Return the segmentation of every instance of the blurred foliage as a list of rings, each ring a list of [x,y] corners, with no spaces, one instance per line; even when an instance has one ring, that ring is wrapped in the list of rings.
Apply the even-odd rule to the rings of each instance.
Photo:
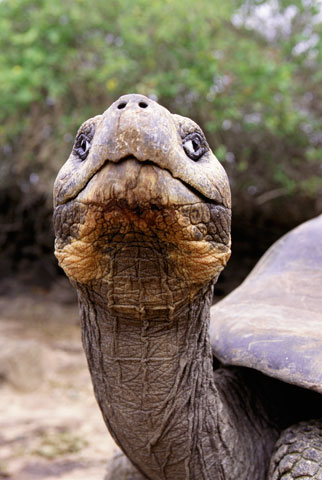
[[[73,454],[78,452],[84,449],[88,444],[88,442],[80,436],[73,433],[67,430],[58,431],[53,429],[52,431],[42,432],[41,433],[38,438],[38,442],[32,451],[33,454],[49,459],[53,459],[58,458],[64,455]]]
[[[322,158],[322,67],[322,11],[321,0],[225,0],[184,0],[108,0],[0,0],[0,88],[1,92],[0,129],[2,160],[0,166],[0,187],[14,181],[23,194],[35,189],[49,193],[54,176],[67,157],[77,128],[88,117],[99,113],[123,93],[138,92],[157,100],[173,112],[192,117],[204,127],[211,145],[229,172],[237,208],[246,205],[263,205],[285,196],[311,198],[315,211],[322,210]]]

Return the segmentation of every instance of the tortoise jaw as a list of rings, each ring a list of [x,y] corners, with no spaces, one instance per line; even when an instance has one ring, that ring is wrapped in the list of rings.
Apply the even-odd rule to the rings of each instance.
[[[140,178],[140,192],[144,194],[141,200],[139,196],[135,195],[134,196],[139,205],[142,201],[146,207],[151,201],[151,205],[158,206],[159,200],[161,199],[160,207],[168,204],[182,205],[199,203],[200,201],[230,209],[224,197],[216,195],[214,199],[207,196],[189,182],[174,176],[171,170],[167,168],[161,167],[153,160],[141,160],[130,154],[129,154],[115,160],[106,159],[97,171],[96,169],[73,195],[67,196],[60,201],[56,202],[56,206],[65,204],[76,199],[85,203],[105,203],[111,200],[117,200],[123,196],[120,194],[123,184],[123,191],[131,190],[136,187],[136,181],[139,174],[142,177],[148,173],[148,179]],[[144,188],[144,183],[151,187],[151,172],[154,172],[155,179],[152,190]],[[97,195],[93,195],[93,188],[97,188],[100,193]],[[110,196],[101,193],[105,187]],[[160,186],[156,185],[160,181],[162,193],[160,196]],[[169,195],[166,194],[166,187],[170,190]],[[92,184],[100,184],[100,186],[92,187]],[[98,182],[94,181],[97,175],[99,178]],[[92,193],[87,197],[88,190]],[[151,192],[151,197],[148,196],[148,192]],[[130,193],[129,198],[134,197]],[[134,204],[130,200],[129,205]],[[157,193],[153,192],[156,188]]]
[[[165,207],[200,203],[203,199],[200,193],[196,191],[189,185],[180,179],[174,178],[169,170],[160,167],[154,162],[149,160],[141,161],[136,158],[132,155],[128,155],[117,162],[110,162],[108,159],[101,168],[90,178],[86,184],[77,194],[73,199],[85,203],[99,204],[103,206],[108,204],[111,201],[118,203],[125,203],[131,208],[141,207],[149,209],[152,205],[162,208]],[[207,199],[205,200],[209,203],[216,203]]]
[[[212,195],[208,195],[203,192],[201,188],[197,188],[196,183],[192,181],[186,176],[174,175],[172,170],[166,166],[161,166],[155,161],[148,159],[140,159],[130,153],[117,159],[105,159],[98,168],[94,169],[88,174],[86,179],[79,183],[78,189],[75,180],[72,182],[73,192],[70,187],[67,193],[58,177],[55,183],[54,194],[54,205],[56,206],[65,204],[76,199],[83,201],[83,197],[82,192],[86,191],[96,176],[102,177],[101,172],[106,171],[114,170],[114,174],[118,170],[123,171],[123,165],[127,163],[135,163],[142,170],[146,171],[148,169],[141,167],[153,167],[154,171],[164,172],[163,176],[160,172],[160,176],[167,177],[169,183],[171,178],[179,187],[180,183],[190,194],[188,199],[186,193],[181,200],[178,195],[174,195],[177,205],[188,203],[194,203],[202,201],[227,208],[230,208],[230,204],[227,201],[227,196],[219,193],[221,191],[214,191]],[[104,175],[107,186],[109,182],[108,176]],[[119,175],[116,175],[120,182],[120,186],[123,182]],[[131,188],[132,182],[126,184]],[[116,190],[119,191],[119,187],[115,186]],[[184,191],[180,188],[181,193]],[[130,168],[133,170],[133,166]]]

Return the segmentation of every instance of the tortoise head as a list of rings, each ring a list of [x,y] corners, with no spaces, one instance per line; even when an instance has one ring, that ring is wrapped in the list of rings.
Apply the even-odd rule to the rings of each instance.
[[[210,149],[201,128],[190,119],[173,114],[152,100],[140,95],[125,95],[112,104],[104,113],[86,121],[78,131],[71,155],[58,174],[54,188],[55,253],[61,266],[72,281],[82,284],[90,284],[109,281],[115,274],[115,258],[122,252],[129,264],[138,256],[143,257],[140,268],[144,269],[144,257],[147,268],[154,277],[158,268],[186,285],[190,285],[194,291],[216,280],[230,255],[230,191],[226,173]],[[157,267],[152,267],[152,257],[157,258]],[[137,271],[137,276],[145,275]]]

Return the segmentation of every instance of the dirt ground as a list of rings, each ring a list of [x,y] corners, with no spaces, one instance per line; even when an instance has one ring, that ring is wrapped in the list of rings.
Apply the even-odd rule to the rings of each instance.
[[[94,397],[85,358],[81,344],[77,305],[74,293],[66,280],[62,279],[49,291],[40,287],[16,288],[7,288],[5,295],[0,296],[0,479],[21,480],[55,479],[68,480],[98,480],[103,479],[107,462],[114,449],[114,443],[107,431]]]

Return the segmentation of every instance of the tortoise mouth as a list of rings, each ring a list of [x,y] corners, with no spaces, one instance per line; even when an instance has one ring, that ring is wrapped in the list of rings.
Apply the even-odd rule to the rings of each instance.
[[[75,200],[82,201],[86,203],[100,203],[104,204],[111,200],[122,200],[133,198],[128,204],[140,205],[142,201],[147,208],[151,202],[151,205],[168,206],[169,204],[176,205],[193,204],[201,202],[221,207],[225,209],[230,209],[223,203],[210,198],[197,188],[181,178],[174,177],[172,173],[169,169],[162,167],[152,160],[139,160],[133,155],[127,155],[117,160],[112,160],[106,159],[101,167],[90,176],[85,184],[73,197],[68,199],[65,203]]]

